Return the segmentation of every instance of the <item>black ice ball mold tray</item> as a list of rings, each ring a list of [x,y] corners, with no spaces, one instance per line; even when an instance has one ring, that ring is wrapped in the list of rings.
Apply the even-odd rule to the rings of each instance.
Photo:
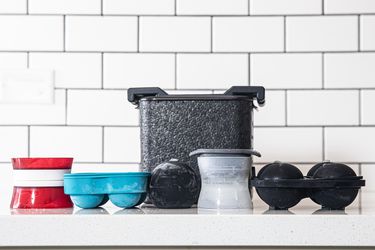
[[[365,185],[365,181],[362,176],[357,176],[355,172],[348,165],[326,161],[315,165],[311,168],[306,176],[303,176],[302,172],[295,166],[287,163],[277,162],[265,165],[251,180],[251,186],[255,187],[258,194],[263,201],[269,205],[271,209],[287,209],[296,205],[304,198],[309,198],[326,209],[344,209],[354,201],[360,188]]]

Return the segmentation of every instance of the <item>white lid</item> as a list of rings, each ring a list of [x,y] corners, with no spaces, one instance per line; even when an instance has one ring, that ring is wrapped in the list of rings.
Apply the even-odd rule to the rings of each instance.
[[[42,181],[38,180],[14,180],[13,185],[16,187],[63,187],[64,183],[63,180]]]
[[[70,169],[42,169],[44,170],[36,169],[35,170],[29,169],[28,170],[22,169],[17,169],[13,171],[13,179],[16,181],[63,181],[64,175],[64,174],[69,173],[70,173]]]

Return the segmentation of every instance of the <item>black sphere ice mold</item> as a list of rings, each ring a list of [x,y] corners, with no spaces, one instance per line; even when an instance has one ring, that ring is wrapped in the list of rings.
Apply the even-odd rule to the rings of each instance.
[[[173,159],[157,166],[152,172],[150,181],[149,198],[154,205],[159,208],[190,208],[194,204],[198,197],[199,193],[198,184],[198,178],[194,170],[188,165]]]
[[[251,186],[255,187],[257,192],[261,199],[274,209],[288,209],[298,204],[301,199],[309,197],[316,203],[320,205],[325,209],[343,209],[352,203],[356,197],[360,188],[365,185],[365,181],[362,176],[357,176],[355,172],[348,166],[344,164],[331,162],[327,161],[314,165],[305,177],[297,167],[287,163],[275,162],[264,166],[259,172],[257,176],[253,177],[251,181]]]

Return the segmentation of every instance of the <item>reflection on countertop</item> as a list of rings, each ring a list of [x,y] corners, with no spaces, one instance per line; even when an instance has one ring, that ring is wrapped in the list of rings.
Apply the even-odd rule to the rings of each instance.
[[[353,203],[344,210],[329,210],[323,209],[309,199],[305,199],[298,205],[288,210],[271,210],[260,199],[254,199],[253,204],[253,209],[224,209],[220,210],[212,209],[199,209],[195,207],[188,209],[159,209],[150,205],[142,204],[139,208],[121,209],[109,203],[102,207],[93,209],[81,209],[76,207],[69,209],[14,209],[2,208],[0,211],[0,216],[9,215],[61,215],[65,216],[70,215],[78,216],[85,215],[101,215],[99,216],[118,215],[124,216],[131,215],[362,215],[375,215],[375,192],[361,192]]]

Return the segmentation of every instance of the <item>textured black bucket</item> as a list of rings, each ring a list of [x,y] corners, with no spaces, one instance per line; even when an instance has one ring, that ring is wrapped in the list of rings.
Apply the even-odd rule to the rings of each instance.
[[[194,170],[199,173],[198,167],[196,159],[189,159],[189,153],[200,148],[215,148],[248,149],[252,148],[252,124],[253,99],[258,98],[259,103],[264,103],[264,87],[254,87],[242,86],[240,87],[232,87],[223,95],[170,95],[158,88],[137,88],[128,90],[128,100],[139,106],[140,114],[141,136],[141,164],[144,171],[151,171],[158,165],[173,158],[183,162],[189,163]]]

